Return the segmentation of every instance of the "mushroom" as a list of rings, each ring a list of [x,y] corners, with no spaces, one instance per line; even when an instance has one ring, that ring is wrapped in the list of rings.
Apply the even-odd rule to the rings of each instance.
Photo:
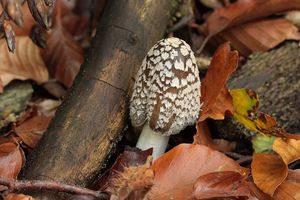
[[[153,148],[153,159],[157,158],[165,152],[170,135],[177,134],[186,127],[195,123],[198,117],[200,109],[200,79],[195,57],[193,52],[190,47],[185,41],[174,37],[158,41],[149,51],[143,61],[137,75],[130,104],[130,116],[133,127],[139,127],[144,126],[136,146],[143,150]]]

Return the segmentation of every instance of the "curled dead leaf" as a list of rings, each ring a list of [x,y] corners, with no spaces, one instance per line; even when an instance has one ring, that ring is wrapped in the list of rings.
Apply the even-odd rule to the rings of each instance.
[[[23,150],[17,144],[10,142],[6,143],[4,143],[0,145],[0,176],[5,178],[12,179],[16,179],[16,178],[20,171],[25,161],[24,154]]]
[[[79,44],[74,40],[72,36],[64,27],[62,23],[62,19],[61,17],[62,13],[61,9],[60,2],[57,2],[56,9],[55,23],[51,31],[48,36],[47,41],[47,46],[42,52],[44,60],[49,70],[50,75],[69,88],[71,86],[80,68],[80,66],[83,62],[83,50]]]
[[[217,49],[213,57],[205,77],[201,85],[201,94],[202,110],[198,121],[203,121],[208,118],[217,119],[224,119],[225,112],[233,113],[233,108],[232,99],[225,85],[231,74],[235,71],[238,66],[238,51],[231,51],[229,43],[224,43]]]
[[[275,152],[279,154],[285,163],[287,165],[295,161],[300,159],[300,140],[290,139],[276,138],[274,142],[272,147]]]
[[[236,142],[230,142],[226,140],[222,139],[212,139],[210,131],[206,121],[202,121],[204,122],[198,122],[196,128],[197,126],[197,132],[194,136],[193,138],[194,138],[193,144],[199,144],[207,146],[210,148],[223,152],[229,152],[234,150],[236,146]]]
[[[279,155],[273,154],[254,154],[253,156],[253,160],[251,166],[252,174],[254,182],[259,189],[260,189],[267,194],[271,196],[273,196],[273,195],[275,191],[278,187],[286,178],[288,174],[288,168],[287,166]]]
[[[296,200],[300,199],[300,171],[299,169],[297,170],[290,170],[288,175],[286,179],[277,189],[274,195],[274,199],[277,200]]]

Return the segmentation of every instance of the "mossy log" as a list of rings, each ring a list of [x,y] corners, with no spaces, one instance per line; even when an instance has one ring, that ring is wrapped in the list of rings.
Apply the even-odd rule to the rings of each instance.
[[[230,89],[237,88],[247,88],[252,89],[259,95],[259,110],[275,117],[278,123],[278,126],[283,128],[290,133],[300,133],[300,111],[300,48],[298,44],[294,42],[288,42],[275,49],[264,53],[256,53],[250,56],[248,60],[233,76],[229,81],[228,85]],[[227,118],[225,121],[213,123],[222,136],[229,139],[240,138],[246,135],[251,135],[248,130],[244,129],[231,118]]]
[[[97,28],[97,33],[90,48],[89,53],[66,99],[58,110],[55,118],[34,151],[29,157],[22,178],[27,179],[53,180],[83,186],[87,186],[101,169],[127,123],[129,95],[137,71],[146,53],[155,42],[162,38],[168,24],[178,4],[178,0],[149,1],[139,0],[109,0]],[[48,197],[44,194],[37,199],[58,199],[58,197]]]

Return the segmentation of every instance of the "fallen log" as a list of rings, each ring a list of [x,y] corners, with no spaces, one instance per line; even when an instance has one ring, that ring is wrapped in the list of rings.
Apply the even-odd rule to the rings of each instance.
[[[299,109],[300,111],[300,56],[300,49],[298,44],[294,42],[288,42],[275,49],[264,53],[256,53],[250,56],[246,64],[241,67],[233,76],[229,81],[228,85],[230,89],[237,88],[247,88],[252,89],[259,95],[259,110],[275,117],[279,126],[291,133],[300,133],[300,126],[299,122],[300,116]],[[225,121],[214,122],[214,124],[217,130],[223,138],[232,139],[245,138],[245,135],[255,134],[246,129],[228,116]]]
[[[91,182],[105,163],[107,157],[120,136],[122,129],[126,126],[128,115],[128,95],[133,84],[133,79],[146,53],[153,44],[162,37],[179,0],[149,1],[137,0],[112,0],[107,3],[97,29],[97,33],[90,48],[89,53],[67,97],[57,112],[55,118],[32,154],[28,158],[22,177],[24,179],[54,180],[81,186],[86,186]],[[58,199],[58,197],[49,195],[41,191],[37,199]]]

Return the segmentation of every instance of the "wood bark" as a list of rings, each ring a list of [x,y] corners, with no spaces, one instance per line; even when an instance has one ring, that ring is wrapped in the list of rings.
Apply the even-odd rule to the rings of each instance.
[[[85,186],[90,183],[104,165],[106,160],[115,144],[118,140],[123,129],[126,125],[128,117],[128,106],[130,91],[137,71],[144,57],[153,44],[162,38],[170,19],[178,4],[178,0],[165,0],[157,2],[145,0],[109,0],[97,28],[97,33],[93,41],[88,55],[67,97],[57,112],[55,118],[34,151],[29,157],[22,176],[23,179],[53,180],[81,186]],[[38,199],[57,199],[59,198],[44,194],[39,194]]]
[[[275,117],[279,126],[291,133],[300,133],[300,125],[299,121],[300,117],[300,97],[300,49],[298,44],[294,42],[287,42],[287,43],[271,51],[263,53],[258,53],[251,55],[247,63],[238,70],[229,81],[229,88],[247,88],[252,89],[259,95],[259,110]],[[242,138],[246,135],[251,135],[252,133],[236,122],[231,118],[228,117],[225,121],[214,123],[217,130],[222,136],[228,139],[233,139]]]

